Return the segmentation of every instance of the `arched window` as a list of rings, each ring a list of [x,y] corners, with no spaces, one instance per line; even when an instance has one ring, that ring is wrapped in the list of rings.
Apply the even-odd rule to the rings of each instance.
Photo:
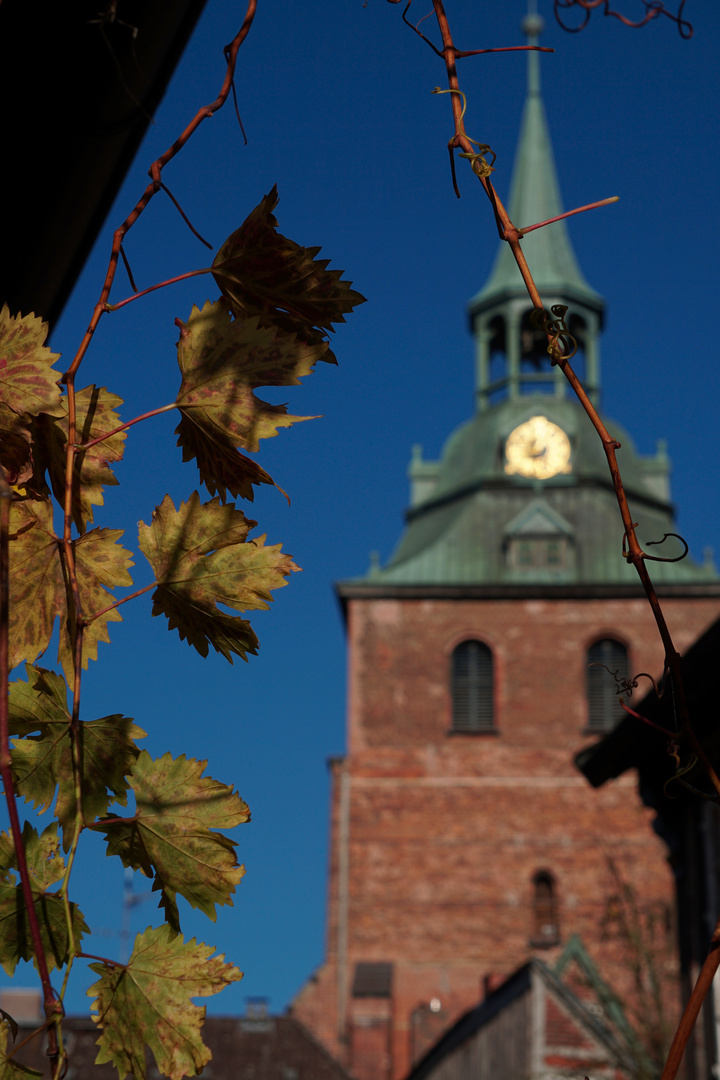
[[[536,948],[548,948],[558,944],[560,938],[558,920],[554,878],[549,872],[544,870],[536,873],[533,878],[533,931],[531,939],[531,945]]]
[[[452,730],[458,732],[485,732],[494,730],[493,713],[493,660],[491,651],[488,646],[478,640],[466,640],[459,644],[453,652],[451,662],[452,720]]]
[[[627,650],[622,643],[608,638],[595,642],[588,650],[587,661],[588,730],[594,732],[605,732],[611,730],[625,714],[619,702],[618,692],[622,688],[622,683],[628,676],[628,661]]]

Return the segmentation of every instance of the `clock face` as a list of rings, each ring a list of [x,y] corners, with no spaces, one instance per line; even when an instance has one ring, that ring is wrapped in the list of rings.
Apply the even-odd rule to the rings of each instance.
[[[571,453],[570,441],[563,430],[544,416],[534,416],[511,432],[506,444],[506,473],[537,479],[548,479],[560,473],[567,473],[571,471],[570,457]]]

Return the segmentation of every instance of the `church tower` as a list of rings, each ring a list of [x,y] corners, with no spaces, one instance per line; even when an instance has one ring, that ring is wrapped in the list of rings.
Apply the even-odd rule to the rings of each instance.
[[[592,791],[573,764],[574,755],[623,716],[615,687],[635,672],[661,673],[663,656],[649,607],[621,552],[622,528],[601,442],[557,367],[550,366],[545,333],[533,324],[531,306],[508,246],[502,244],[489,279],[468,307],[476,357],[476,414],[448,437],[440,461],[427,461],[416,446],[410,466],[410,501],[403,535],[388,564],[337,586],[346,614],[349,658],[347,754],[331,763],[333,785],[326,959],[293,1003],[293,1012],[359,1080],[399,1080],[442,1031],[532,955],[554,964],[571,935],[577,934],[603,977],[625,1001],[632,1021],[643,980],[673,986],[672,880],[663,846],[629,776]],[[572,362],[598,408],[601,404],[600,341],[605,301],[586,283],[563,220],[527,235],[522,244],[546,308],[563,303],[578,350]],[[539,53],[529,53],[527,92],[509,202],[511,220],[521,228],[563,212],[540,86]],[[685,561],[653,564],[653,576],[677,645],[683,651],[720,614],[720,590],[714,566]],[[627,433],[605,421],[622,446],[620,464],[641,542],[673,531],[668,459],[662,442],[651,458],[638,455]],[[626,900],[645,936],[639,944],[621,917]],[[542,29],[538,16],[528,16],[523,26],[532,43]],[[638,976],[639,952],[653,970]]]

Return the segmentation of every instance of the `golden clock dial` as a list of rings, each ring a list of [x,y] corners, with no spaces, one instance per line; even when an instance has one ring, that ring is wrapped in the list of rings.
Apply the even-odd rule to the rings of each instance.
[[[561,428],[543,416],[537,414],[513,430],[506,441],[506,460],[505,471],[509,474],[518,474],[527,478],[548,479],[561,473],[571,472],[571,446],[567,435]]]

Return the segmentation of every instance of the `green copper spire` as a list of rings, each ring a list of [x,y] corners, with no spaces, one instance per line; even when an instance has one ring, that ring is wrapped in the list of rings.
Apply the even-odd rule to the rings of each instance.
[[[515,599],[534,595],[574,595],[583,597],[639,589],[634,569],[622,557],[616,497],[601,442],[557,364],[552,364],[545,331],[534,323],[532,305],[508,245],[503,243],[489,282],[470,306],[476,358],[476,415],[450,435],[439,461],[425,460],[420,446],[415,447],[409,472],[411,496],[404,533],[388,564],[382,567],[375,556],[366,577],[340,585],[341,595],[478,598],[493,596]],[[599,342],[604,303],[583,278],[562,220],[530,234],[522,242],[546,308],[567,304],[567,324],[576,346],[571,364],[599,410],[601,389]],[[509,207],[513,222],[522,228],[563,212],[540,88],[540,53],[528,52],[528,84]],[[623,446],[623,480],[642,543],[675,531],[669,483],[670,464],[663,445],[651,458],[636,453],[629,435],[608,419],[605,424]],[[689,558],[677,563],[654,563],[654,574],[663,585],[696,587],[719,579],[710,559],[700,566]],[[548,431],[566,451],[545,474],[533,467],[552,450],[549,439],[530,432]],[[522,25],[530,43],[536,44],[543,23],[532,9]],[[525,467],[517,468],[517,447],[525,445]]]
[[[540,90],[540,53],[528,52],[527,91],[515,160],[508,209],[513,223],[520,228],[557,216],[563,212],[557,176],[545,110]],[[570,242],[565,221],[560,221],[529,234],[521,243],[540,293],[566,296],[569,303],[580,301],[597,310],[602,309],[602,299],[587,283],[581,271]],[[472,314],[483,310],[509,292],[524,290],[523,283],[508,244],[502,242],[490,278],[471,304]],[[522,27],[529,44],[537,44],[544,25],[540,15],[529,13],[523,21]]]

